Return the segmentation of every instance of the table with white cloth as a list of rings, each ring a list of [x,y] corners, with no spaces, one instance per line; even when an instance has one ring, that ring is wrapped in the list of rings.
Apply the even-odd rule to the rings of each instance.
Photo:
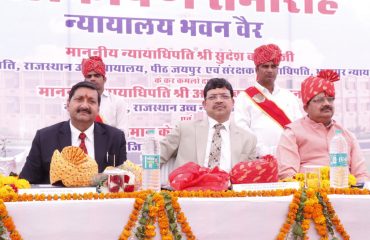
[[[78,240],[82,239],[97,240],[111,240],[117,239],[126,223],[133,208],[134,199],[106,199],[104,200],[64,200],[52,201],[12,202],[5,203],[9,213],[13,219],[17,229],[25,240]],[[227,198],[179,198],[179,202],[197,239],[232,239],[244,239],[271,240],[275,239],[287,215],[292,196],[284,197],[249,197]],[[353,239],[370,239],[370,195],[328,195],[346,230]],[[319,239],[312,224],[309,233],[311,239]],[[155,239],[160,239],[158,232]]]

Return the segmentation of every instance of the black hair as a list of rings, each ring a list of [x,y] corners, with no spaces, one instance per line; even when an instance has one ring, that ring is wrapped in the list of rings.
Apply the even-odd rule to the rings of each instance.
[[[72,86],[72,87],[69,93],[68,101],[70,101],[75,93],[77,89],[82,88],[88,88],[96,91],[98,95],[98,104],[100,107],[101,97],[96,87],[93,83],[86,81],[82,81]]]
[[[226,79],[222,78],[211,78],[213,79],[209,79],[206,85],[205,84],[203,95],[204,93],[204,98],[206,98],[207,94],[208,91],[213,89],[220,88],[227,88],[230,92],[231,97],[235,96],[234,95],[232,86]]]

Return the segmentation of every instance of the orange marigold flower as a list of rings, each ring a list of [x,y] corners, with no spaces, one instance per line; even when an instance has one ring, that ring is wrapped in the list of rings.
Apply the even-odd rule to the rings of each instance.
[[[158,211],[158,207],[154,206],[150,206],[149,209],[149,216],[153,218],[154,217],[156,216]]]
[[[169,229],[167,228],[162,228],[164,229],[160,229],[160,234],[163,236],[169,234]]]
[[[124,229],[122,234],[123,236],[128,238],[129,237],[131,236],[131,232],[125,229]]]
[[[177,215],[177,219],[180,224],[185,222],[186,220],[184,213],[180,212],[182,213],[178,213]]]
[[[173,240],[173,237],[170,235],[164,235],[163,237],[162,235],[162,240]]]
[[[138,218],[138,215],[137,214],[133,214],[131,213],[129,217],[130,220],[134,222],[136,222]]]
[[[150,224],[149,223],[146,227],[147,230],[154,231],[155,230],[155,226]]]
[[[12,218],[7,216],[7,217],[2,218],[3,225],[5,226],[8,231],[12,232],[15,228],[14,222],[13,222]]]
[[[10,234],[10,238],[13,240],[21,240],[22,238],[20,234],[19,235],[18,231],[12,231]]]
[[[145,232],[145,236],[148,237],[155,237],[156,233],[155,231],[146,229]]]
[[[185,233],[192,231],[191,230],[190,226],[188,224],[184,224],[183,226],[182,224],[182,231]]]

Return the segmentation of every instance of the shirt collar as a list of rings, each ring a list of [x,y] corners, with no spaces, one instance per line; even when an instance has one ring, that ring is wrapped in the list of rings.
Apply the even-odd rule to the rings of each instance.
[[[109,97],[110,96],[110,92],[106,90],[105,89],[101,95],[101,97]]]
[[[218,122],[212,118],[210,117],[208,117],[209,128],[212,129],[217,123],[218,125]],[[228,132],[230,125],[230,119],[226,121],[222,123],[222,124]]]
[[[89,140],[92,140],[93,139],[93,135],[94,129],[95,124],[94,123],[85,131],[83,132],[86,134],[86,138]],[[82,132],[76,128],[72,125],[71,121],[69,121],[70,123],[71,132],[72,138],[77,138],[77,139],[79,138],[79,134]]]
[[[326,126],[322,123],[318,123],[309,118],[307,114],[304,118],[305,118],[305,121],[311,125],[312,125],[317,128],[320,127],[324,127],[328,129],[329,129],[337,122],[333,119],[331,119],[331,121],[329,125],[327,126]]]
[[[268,89],[264,87],[260,84],[257,82],[256,81],[255,86],[256,88],[264,94],[269,93],[270,95],[270,93]],[[274,89],[272,93],[271,94],[273,95],[277,94],[280,90],[281,88],[277,85],[275,83],[274,88]]]

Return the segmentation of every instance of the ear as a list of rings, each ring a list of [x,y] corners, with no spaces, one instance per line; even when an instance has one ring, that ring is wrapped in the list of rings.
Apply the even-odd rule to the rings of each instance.
[[[69,112],[70,101],[68,99],[65,105],[65,109]]]
[[[207,101],[203,100],[202,103],[203,108],[205,108],[206,102]]]
[[[306,103],[303,107],[304,110],[307,114],[308,112],[307,113],[308,110],[308,103]]]

